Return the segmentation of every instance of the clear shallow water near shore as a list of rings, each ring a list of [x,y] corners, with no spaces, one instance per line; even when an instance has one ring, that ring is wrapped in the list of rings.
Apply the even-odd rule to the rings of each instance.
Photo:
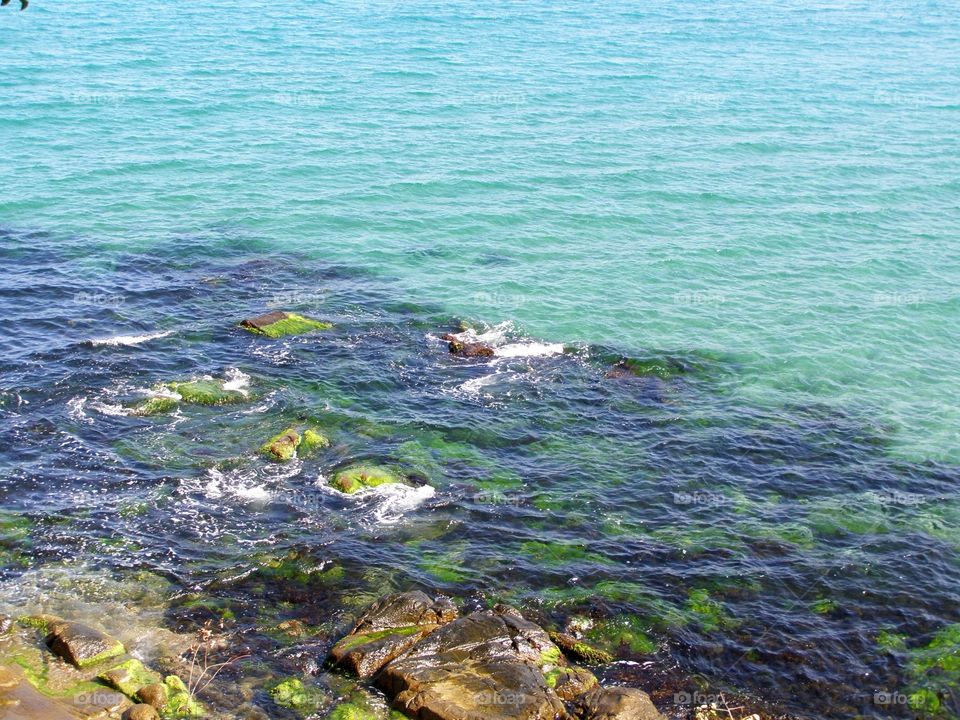
[[[938,683],[917,669],[915,651],[958,620],[957,531],[960,221],[957,205],[960,26],[947,3],[747,3],[562,6],[534,3],[186,4],[34,2],[27,13],[3,12],[2,43],[17,68],[2,75],[0,161],[4,316],[17,327],[2,339],[3,490],[6,509],[37,522],[25,537],[13,519],[4,594],[14,599],[43,581],[22,566],[75,562],[100,573],[157,568],[179,587],[226,597],[241,622],[253,622],[258,601],[294,593],[285,581],[224,583],[289,547],[347,569],[346,599],[330,588],[331,604],[411,582],[471,597],[504,598],[551,613],[637,614],[661,661],[825,717],[886,716],[907,710],[874,703],[874,692]],[[157,380],[231,372],[257,396],[251,405],[154,421],[127,417],[122,405]],[[320,476],[353,457],[387,459],[417,469],[435,492],[348,502],[316,485]],[[291,418],[307,412],[329,424],[337,447],[328,455],[283,471],[243,455]],[[231,329],[235,321],[274,303],[337,321],[330,337],[265,344]],[[462,316],[500,328],[519,356],[491,365],[453,362],[434,338]],[[623,355],[654,360],[664,377],[606,380],[611,361]],[[880,647],[891,634],[910,638],[902,649]]]

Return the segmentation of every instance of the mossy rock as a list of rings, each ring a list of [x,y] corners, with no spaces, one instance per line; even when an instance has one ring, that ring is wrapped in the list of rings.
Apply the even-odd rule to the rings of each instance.
[[[133,412],[136,416],[147,417],[172,412],[178,405],[178,401],[176,398],[167,396],[157,396],[148,399],[136,407]]]
[[[611,663],[614,659],[612,654],[594,647],[565,633],[551,631],[549,635],[551,640],[565,653],[574,660],[583,662],[592,665],[599,665]]]
[[[324,435],[313,429],[307,429],[301,434],[298,428],[294,426],[287,429],[268,440],[260,449],[261,454],[277,462],[287,462],[295,456],[304,457],[322,448],[328,447],[330,442]]]
[[[318,331],[330,329],[333,325],[328,322],[320,321],[294,313],[286,312],[273,312],[253,318],[247,319],[241,322],[239,326],[252,333],[272,338],[303,334]]]
[[[328,716],[328,720],[382,720],[382,715],[362,705],[351,702],[344,702],[336,706]]]
[[[247,399],[247,395],[239,390],[225,389],[223,381],[210,378],[205,379],[166,383],[164,387],[180,396],[180,400],[185,403],[213,406],[242,402]]]
[[[612,652],[625,648],[636,654],[650,654],[656,651],[656,645],[647,634],[645,625],[640,617],[633,615],[621,615],[605,620],[597,621],[592,627],[587,629],[586,636],[588,640],[603,647]]]
[[[351,494],[366,488],[372,488],[387,484],[404,484],[404,479],[388,468],[369,465],[356,465],[340,471],[336,474],[330,483],[331,486],[345,493]]]
[[[207,712],[203,705],[196,700],[183,681],[177,676],[172,675],[166,677],[164,683],[167,689],[167,703],[164,709],[164,717],[204,717]]]
[[[313,714],[325,703],[326,697],[321,689],[314,687],[307,687],[299,678],[288,678],[272,688],[269,693],[272,700],[279,706],[296,710],[305,715]]]
[[[142,687],[160,682],[162,677],[157,673],[146,668],[139,660],[132,658],[100,674],[97,679],[114,689],[133,699]]]

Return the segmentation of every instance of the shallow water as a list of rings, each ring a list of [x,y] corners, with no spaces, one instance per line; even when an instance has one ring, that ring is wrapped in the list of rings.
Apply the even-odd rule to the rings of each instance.
[[[265,643],[265,624],[296,617],[335,635],[345,618],[383,591],[414,586],[443,591],[476,606],[505,600],[548,622],[584,613],[597,618],[637,618],[638,640],[622,657],[702,677],[712,688],[747,693],[810,717],[887,717],[899,709],[876,704],[875,692],[908,692],[926,679],[909,674],[909,652],[957,619],[958,468],[891,457],[894,430],[856,412],[818,404],[786,404],[773,410],[750,402],[737,356],[544,342],[511,323],[478,327],[484,338],[507,350],[506,357],[470,361],[452,357],[439,337],[460,321],[440,306],[415,303],[400,282],[352,267],[315,262],[304,255],[244,251],[230,237],[199,247],[189,238],[148,253],[119,253],[97,282],[115,289],[110,301],[89,297],[89,261],[83,242],[7,233],[1,239],[4,265],[15,269],[1,283],[10,332],[2,339],[2,490],[6,516],[4,601],[29,606],[70,593],[43,578],[66,567],[120,579],[148,569],[169,581],[167,622],[183,628],[203,618],[194,599],[229,611],[254,644]],[[135,417],[129,411],[160,380],[218,376],[250,395],[246,402],[218,407],[183,405],[171,416]],[[239,319],[274,304],[277,286],[287,290],[283,305],[336,323],[332,331],[285,340],[256,337],[234,326]],[[296,420],[314,420],[330,434],[333,446],[316,457],[278,466],[256,455],[260,443]],[[418,487],[346,496],[325,486],[333,471],[358,460],[401,467]],[[607,673],[657,690],[648,668],[614,665]],[[884,634],[906,636],[902,652],[880,648]],[[320,642],[304,652],[315,663],[324,650]],[[105,326],[124,342],[103,343]],[[617,372],[623,359],[639,374]],[[26,533],[13,520],[30,518]]]

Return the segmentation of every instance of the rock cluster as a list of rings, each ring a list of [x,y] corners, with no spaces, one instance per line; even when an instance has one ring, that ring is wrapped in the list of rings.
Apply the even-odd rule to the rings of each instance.
[[[331,664],[370,679],[392,700],[393,707],[410,717],[424,720],[658,720],[662,717],[644,692],[630,688],[601,688],[592,673],[571,663],[545,630],[522,617],[517,610],[504,605],[460,617],[449,599],[433,599],[419,591],[386,596],[370,608],[330,653]],[[583,645],[575,654],[581,658],[597,658]]]

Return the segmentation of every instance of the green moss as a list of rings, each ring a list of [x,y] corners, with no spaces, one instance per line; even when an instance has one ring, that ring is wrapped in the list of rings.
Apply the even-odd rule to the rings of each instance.
[[[170,412],[176,408],[179,402],[176,398],[165,396],[157,396],[148,399],[134,408],[133,414],[138,416],[147,417]]]
[[[362,705],[351,702],[345,702],[336,706],[328,716],[328,720],[380,720],[381,715]]]
[[[718,629],[736,627],[736,621],[726,613],[723,605],[710,597],[709,591],[705,589],[695,589],[689,592],[686,608],[697,617],[703,629],[709,631]]]
[[[554,689],[559,679],[565,675],[567,671],[564,669],[558,668],[554,668],[544,673],[544,678],[547,686]]]
[[[366,488],[371,488],[386,484],[404,483],[403,479],[389,469],[384,467],[367,465],[356,465],[341,471],[336,474],[329,484],[345,493],[353,493]]]
[[[952,717],[943,705],[945,700],[960,686],[960,623],[946,626],[937,632],[926,646],[909,650],[906,671],[911,706],[925,717],[933,718]]]
[[[100,681],[133,699],[140,688],[150,684],[161,682],[160,675],[148,669],[138,659],[130,659],[102,673],[97,677]]]
[[[527,541],[520,544],[520,551],[533,559],[539,564],[549,567],[563,567],[571,563],[588,562],[599,564],[610,564],[609,560],[601,555],[587,551],[582,545],[573,543],[557,542]]]
[[[166,383],[164,387],[180,396],[181,401],[185,403],[214,406],[246,401],[247,396],[238,390],[226,390],[222,381],[211,378],[191,381]]]
[[[295,428],[289,428],[269,439],[260,449],[260,453],[271,459],[280,462],[288,461],[293,458],[302,441],[301,436]]]
[[[252,333],[274,338],[302,334],[329,329],[333,327],[331,323],[312,319],[295,313],[286,312],[286,317],[266,326],[256,328],[245,325],[240,326]]]
[[[398,636],[403,637],[409,636],[420,632],[421,628],[414,626],[404,626],[401,627],[366,633],[360,633],[344,637],[337,645],[341,650],[348,650],[381,640],[385,638]]]
[[[167,703],[162,712],[163,717],[177,718],[182,717],[202,717],[206,715],[206,710],[203,705],[196,700],[185,684],[179,677],[172,675],[166,677],[164,683],[167,689],[168,698]]]
[[[839,608],[839,604],[835,601],[829,598],[820,598],[810,603],[810,608],[813,613],[824,615],[829,614]]]
[[[308,429],[303,432],[301,443],[298,449],[298,455],[305,456],[320,449],[329,447],[330,443],[329,439],[324,435],[319,432],[312,429]]]
[[[274,702],[278,705],[296,710],[306,715],[314,713],[325,701],[324,693],[318,688],[305,686],[301,680],[296,678],[290,678],[274,686],[270,691],[270,695]]]
[[[878,631],[876,639],[876,644],[879,649],[887,651],[902,651],[906,649],[906,636],[885,630]]]
[[[541,653],[540,658],[540,666],[557,665],[562,662],[562,653],[560,649],[553,644]]]
[[[607,620],[597,621],[593,627],[587,630],[586,635],[588,639],[614,653],[626,646],[632,653],[641,654],[650,654],[656,651],[656,645],[646,633],[646,625],[640,617],[633,615],[619,615]]]
[[[125,654],[126,650],[120,642],[116,642],[112,647],[97,655],[78,661],[77,664],[79,668],[84,669],[93,667],[115,657]]]

